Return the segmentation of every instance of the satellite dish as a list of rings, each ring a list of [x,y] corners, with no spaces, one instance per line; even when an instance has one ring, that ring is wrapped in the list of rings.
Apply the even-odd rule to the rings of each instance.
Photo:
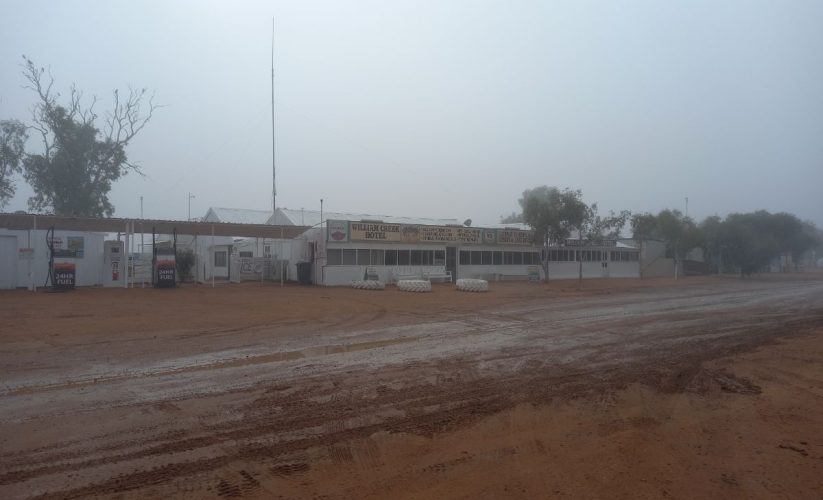
[[[469,227],[471,226],[472,222],[471,218],[467,219],[463,222],[464,226]]]

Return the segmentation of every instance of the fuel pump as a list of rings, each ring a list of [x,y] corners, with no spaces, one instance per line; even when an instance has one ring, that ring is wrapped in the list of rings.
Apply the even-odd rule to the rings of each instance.
[[[62,249],[55,248],[54,226],[51,226],[46,233],[46,243],[49,250],[49,262],[48,274],[44,286],[48,286],[51,281],[52,290],[65,291],[74,289],[76,281],[76,267],[74,262],[67,260],[72,254]]]
[[[102,273],[103,277],[103,285],[107,287],[122,287],[125,279],[125,268],[127,263],[124,254],[124,242],[117,240],[104,241],[104,256]]]
[[[173,243],[171,248],[158,248],[155,243],[155,229],[153,226],[152,231],[152,246],[153,250],[152,265],[152,283],[155,288],[171,288],[176,286],[176,246],[177,238],[176,227],[173,231]]]

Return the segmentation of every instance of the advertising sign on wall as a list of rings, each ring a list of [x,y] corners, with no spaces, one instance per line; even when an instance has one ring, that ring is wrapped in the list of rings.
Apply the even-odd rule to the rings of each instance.
[[[500,229],[497,234],[498,244],[515,245],[533,245],[534,232],[530,231],[525,231],[513,229]]]
[[[437,226],[419,226],[420,242],[437,242],[454,243],[477,244],[482,244],[483,240],[482,229],[465,227]]]
[[[483,231],[483,236],[484,244],[491,245],[498,243],[498,233],[496,230],[488,229]]]
[[[488,229],[454,226],[438,226],[416,225],[375,222],[353,222],[333,220],[328,220],[327,240],[333,242],[363,241],[369,242],[406,243],[440,243],[502,245],[522,245],[527,246],[533,244],[533,232],[514,229]]]
[[[68,236],[65,240],[59,236],[54,236],[48,241],[51,243],[55,257],[76,258],[84,258],[84,248],[85,238],[81,236]]]
[[[72,253],[74,257],[79,258],[84,258],[84,237],[80,236],[69,236],[66,238],[67,242],[67,250]]]
[[[344,242],[348,241],[349,235],[349,225],[348,221],[334,220],[327,220],[327,241]]]
[[[565,246],[591,247],[591,246],[614,247],[618,244],[616,240],[603,240],[599,241],[576,239],[565,239]]]
[[[401,242],[401,224],[395,224],[376,223],[360,222],[351,222],[349,227],[350,231],[350,239],[353,241],[367,241],[390,242]]]

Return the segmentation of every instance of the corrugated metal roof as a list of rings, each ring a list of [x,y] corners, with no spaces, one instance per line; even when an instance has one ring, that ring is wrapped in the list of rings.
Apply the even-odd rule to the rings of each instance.
[[[268,224],[272,215],[272,211],[230,208],[217,207],[210,207],[206,215],[203,220],[205,222],[218,222],[248,224]]]
[[[323,220],[336,220],[359,221],[363,220],[376,221],[380,221],[388,223],[428,225],[456,225],[461,224],[461,221],[454,219],[437,219],[413,217],[402,217],[382,215],[330,212],[323,211]],[[320,224],[320,212],[313,210],[306,210],[282,208],[278,208],[269,223],[288,225],[295,225],[314,226]]]
[[[522,223],[497,223],[493,224],[489,224],[477,225],[476,227],[486,228],[491,229],[510,229],[527,230],[531,230],[531,228],[528,224]]]

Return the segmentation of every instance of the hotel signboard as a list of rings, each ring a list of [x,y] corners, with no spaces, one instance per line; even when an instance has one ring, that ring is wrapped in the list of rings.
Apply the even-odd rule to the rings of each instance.
[[[417,225],[363,221],[357,222],[352,221],[328,220],[327,225],[327,240],[331,242],[374,242],[415,244],[420,243],[435,243],[485,245],[509,245],[528,246],[533,244],[533,232],[514,229],[489,229],[453,226],[439,226]]]

